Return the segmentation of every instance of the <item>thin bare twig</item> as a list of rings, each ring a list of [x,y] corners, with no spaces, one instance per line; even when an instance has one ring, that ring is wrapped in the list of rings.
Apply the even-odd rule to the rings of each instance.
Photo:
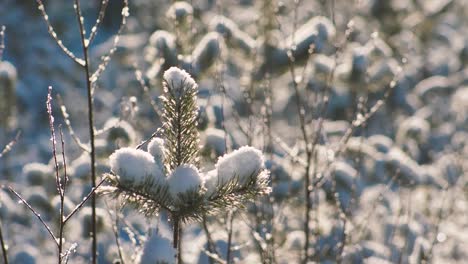
[[[100,3],[99,13],[94,26],[92,27],[90,35],[88,39],[88,46],[90,46],[97,34],[97,32],[105,16],[105,12],[107,8],[109,1],[110,0],[102,0]]]
[[[227,264],[229,264],[231,263],[232,245],[232,241],[233,229],[234,213],[236,212],[230,211],[229,210],[227,220],[228,236],[227,247],[226,260]]]
[[[3,53],[5,48],[5,44],[4,40],[6,27],[3,24],[0,29],[0,61],[2,61],[3,57]]]
[[[39,213],[33,209],[31,205],[17,192],[12,188],[10,186],[6,187],[24,204],[25,204],[30,211],[37,217],[42,224],[47,230],[49,234],[52,238],[53,240],[56,244],[58,247],[59,243],[57,237],[55,236],[50,228],[46,223]]]
[[[7,246],[4,240],[2,231],[1,222],[0,223],[0,241],[3,255],[3,259],[5,264],[8,264],[7,247]]]
[[[87,194],[79,204],[75,206],[75,208],[71,211],[69,215],[65,217],[64,222],[65,223],[77,212],[78,212],[83,205],[93,196],[98,188],[105,182],[106,178],[104,178],[95,186],[97,187],[93,187],[91,191]]]
[[[49,34],[50,34],[57,44],[67,56],[71,58],[74,62],[81,66],[84,66],[85,62],[84,63],[83,59],[79,58],[72,53],[63,43],[58,37],[56,32],[49,19],[48,15],[45,10],[44,4],[43,4],[42,0],[36,0],[37,4],[38,4],[38,8],[42,15],[47,25]]]
[[[16,135],[14,139],[9,142],[0,153],[0,158],[1,158],[10,151],[11,151],[13,147],[17,142],[19,138],[21,135],[21,131],[19,131]]]
[[[63,262],[62,261],[63,241],[64,241],[63,237],[64,233],[64,224],[65,226],[63,215],[64,217],[64,204],[66,187],[68,179],[66,161],[64,144],[62,127],[61,126],[59,127],[62,150],[62,156],[64,172],[63,181],[63,185],[61,188],[62,191],[60,195],[60,213],[59,234],[59,255],[58,253],[59,263]],[[54,154],[54,159],[56,159],[55,155],[55,151]]]
[[[55,168],[55,176],[57,191],[61,198],[62,196],[63,198],[63,189],[60,176],[59,175],[59,164],[57,159],[56,148],[56,138],[54,124],[54,118],[52,112],[52,88],[53,87],[49,86],[46,104],[49,122],[49,126],[51,134],[52,147],[53,155],[53,160]]]
[[[88,105],[88,127],[90,139],[90,146],[91,176],[91,182],[92,190],[96,190],[96,165],[95,142],[94,119],[93,94],[92,89],[91,72],[89,54],[88,45],[88,41],[85,36],[84,19],[81,13],[80,0],[74,0],[74,6],[79,29],[84,58],[84,62],[83,67],[85,72],[86,78],[87,99]],[[92,213],[91,222],[92,244],[92,263],[95,264],[97,263],[97,244],[96,221],[96,197],[94,191],[90,193],[91,195],[91,207]]]
[[[75,142],[82,151],[89,153],[90,151],[89,146],[83,143],[80,139],[76,134],[71,124],[71,122],[69,118],[69,113],[68,115],[67,109],[60,95],[57,95],[57,99],[61,110],[62,116],[70,134],[70,135]]]
[[[211,254],[216,255],[218,258],[219,254],[218,252],[217,252],[215,244],[213,240],[210,232],[208,228],[207,220],[207,216],[204,216],[202,221],[202,225],[205,235],[207,239],[207,251]],[[214,264],[212,256],[207,254],[209,256],[209,260],[210,264]]]
[[[117,46],[121,35],[122,35],[124,28],[126,24],[127,18],[129,15],[129,9],[128,0],[124,0],[123,3],[124,5],[122,9],[122,20],[118,31],[114,38],[113,45],[112,47],[107,54],[101,57],[101,62],[98,67],[96,71],[91,75],[90,80],[91,83],[95,83],[99,78],[102,73],[106,68],[111,59],[111,58],[117,49]],[[87,42],[84,35],[83,34],[83,38],[84,40],[83,45],[87,45]],[[75,0],[75,2],[79,2],[79,0]],[[86,46],[86,50],[88,50],[88,46]]]
[[[134,71],[135,77],[139,83],[141,88],[142,88],[144,93],[150,102],[151,105],[153,109],[160,119],[162,115],[162,114],[156,102],[151,97],[150,90],[143,77],[143,75],[141,71],[135,63],[133,66],[134,67]]]
[[[116,200],[114,209],[115,215],[115,219],[113,216],[112,211],[106,200],[104,200],[107,210],[107,212],[110,218],[114,220],[112,223],[112,229],[114,236],[120,261],[121,264],[125,264],[125,261],[121,244],[120,243],[120,238],[118,230],[120,216],[118,208],[118,203]]]

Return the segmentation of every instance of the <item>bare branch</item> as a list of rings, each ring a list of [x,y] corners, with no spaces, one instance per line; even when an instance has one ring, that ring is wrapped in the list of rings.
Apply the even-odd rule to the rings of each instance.
[[[63,43],[58,37],[57,34],[54,29],[45,10],[44,4],[43,4],[42,0],[36,0],[37,4],[38,4],[38,8],[42,15],[47,25],[49,34],[50,34],[57,44],[67,56],[68,56],[75,62],[79,65],[83,67],[85,63],[83,59],[79,58],[70,51]]]
[[[109,1],[110,0],[102,0],[100,3],[99,13],[94,26],[92,27],[90,35],[88,39],[88,47],[90,46],[97,34],[97,32],[104,18],[106,9],[108,5]]]
[[[16,135],[14,139],[8,143],[0,153],[0,158],[1,158],[10,151],[17,142],[21,134],[21,131],[19,131]]]
[[[5,44],[4,40],[6,27],[3,24],[0,29],[0,61],[2,61],[3,57],[3,53],[5,48]]]
[[[99,77],[106,68],[111,58],[117,49],[117,44],[118,46],[119,39],[122,34],[124,27],[126,24],[127,18],[129,15],[129,11],[128,0],[124,0],[124,6],[122,10],[122,20],[118,31],[114,38],[113,45],[113,47],[109,50],[108,54],[105,55],[101,57],[101,62],[97,69],[92,75],[90,79],[91,83],[95,83],[99,78]]]
[[[18,193],[12,188],[9,185],[8,188],[22,203],[26,205],[29,210],[35,215],[47,230],[50,235],[54,241],[57,245],[58,247],[58,240],[50,228],[45,222],[39,213],[33,209],[31,205]]]
[[[64,225],[76,212],[78,212],[85,203],[89,200],[99,187],[105,182],[106,178],[103,178],[96,186],[96,187],[91,190],[83,199],[72,211],[68,216],[67,215],[63,221]]]

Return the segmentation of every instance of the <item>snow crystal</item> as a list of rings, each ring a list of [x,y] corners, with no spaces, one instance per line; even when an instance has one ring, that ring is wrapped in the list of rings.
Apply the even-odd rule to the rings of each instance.
[[[153,170],[155,166],[155,162],[153,156],[149,153],[142,150],[130,148],[121,148],[114,152],[109,158],[110,166],[112,171],[119,176],[120,183],[142,184],[145,180],[145,178],[152,174],[152,170]]]
[[[218,159],[216,166],[218,173],[218,180],[220,184],[225,183],[236,177],[238,177],[240,183],[243,184],[247,183],[251,176],[256,176],[264,167],[264,159],[262,153],[258,149],[248,146],[244,146]]]
[[[186,89],[193,89],[197,87],[197,85],[194,79],[184,70],[180,69],[176,67],[172,67],[167,70],[163,73],[163,78],[166,83],[168,87],[167,88],[173,91],[176,96],[180,97]],[[184,86],[188,87],[184,89]]]
[[[169,177],[168,180],[170,194],[171,193],[175,198],[178,194],[186,192],[190,190],[198,190],[204,183],[203,179],[197,168],[194,165],[184,164],[175,169]]]

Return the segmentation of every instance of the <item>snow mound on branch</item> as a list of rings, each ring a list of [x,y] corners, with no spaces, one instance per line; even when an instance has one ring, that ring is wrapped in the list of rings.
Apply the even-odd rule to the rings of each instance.
[[[198,191],[204,184],[204,180],[198,170],[194,165],[184,164],[175,169],[169,177],[168,180],[169,187],[169,191],[171,195],[175,197],[179,194],[184,193],[188,191],[193,190]]]
[[[218,173],[218,180],[221,185],[237,177],[240,184],[246,184],[253,175],[256,175],[264,169],[264,159],[261,151],[255,148],[248,146],[244,146],[218,159],[216,166]]]
[[[121,183],[143,184],[148,177],[153,173],[155,166],[155,162],[153,156],[149,153],[142,150],[130,148],[121,148],[114,152],[109,158],[110,166],[112,171],[117,174]]]

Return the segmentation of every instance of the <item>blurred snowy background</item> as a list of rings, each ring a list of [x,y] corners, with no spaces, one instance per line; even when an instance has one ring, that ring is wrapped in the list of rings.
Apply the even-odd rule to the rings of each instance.
[[[228,234],[232,232],[231,263],[299,263],[304,243],[304,180],[306,152],[297,105],[303,106],[307,137],[315,142],[310,179],[324,178],[312,188],[310,200],[310,259],[322,263],[417,263],[465,263],[468,255],[468,4],[465,0],[314,1],[194,0],[183,4],[160,0],[130,0],[130,15],[116,53],[99,82],[95,95],[96,128],[112,127],[97,140],[99,175],[109,171],[108,156],[118,147],[135,146],[159,128],[162,122],[151,104],[160,105],[158,98],[162,91],[160,71],[174,65],[186,68],[199,84],[200,126],[203,166],[211,169],[220,155],[244,145],[251,145],[263,150],[271,173],[273,191],[270,198],[248,205],[247,213],[235,213],[231,216],[208,219],[207,228],[197,223],[187,225],[184,235],[184,258],[187,263],[211,263],[207,254],[207,232],[215,243],[221,260],[226,258]],[[53,86],[55,123],[63,123],[56,95],[61,96],[76,134],[84,142],[88,141],[85,75],[62,51],[49,34],[34,0],[2,0],[0,4],[0,25],[5,25],[5,48],[0,68],[0,147],[6,145],[20,129],[21,136],[11,152],[0,159],[1,183],[17,189],[55,229],[58,215],[54,171],[45,103],[48,85]],[[120,257],[113,229],[115,225],[126,263],[172,261],[170,228],[164,220],[146,219],[128,208],[115,211],[116,202],[106,197],[99,197],[99,263],[111,263]],[[0,193],[0,219],[11,263],[55,263],[55,246],[35,217],[5,188]],[[71,210],[89,190],[89,159],[77,146],[64,125],[68,170],[71,180],[66,206]],[[50,20],[63,43],[77,55],[81,54],[78,29],[72,5],[69,1],[49,0],[44,2]],[[90,209],[86,206],[68,225],[66,232],[67,246],[78,245],[69,263],[88,263],[90,252]],[[122,0],[111,0],[91,53],[93,68],[110,48],[121,19]],[[100,2],[96,1],[81,1],[88,32],[95,19]],[[342,144],[348,129],[359,123],[391,88],[383,106],[361,126],[353,130],[350,138]],[[150,90],[145,91],[135,76],[135,64],[142,72]],[[295,69],[294,83],[290,69]],[[295,83],[301,95],[296,96]],[[292,65],[287,55],[294,57]],[[313,43],[312,54],[307,53]],[[330,96],[325,104],[324,95]]]

